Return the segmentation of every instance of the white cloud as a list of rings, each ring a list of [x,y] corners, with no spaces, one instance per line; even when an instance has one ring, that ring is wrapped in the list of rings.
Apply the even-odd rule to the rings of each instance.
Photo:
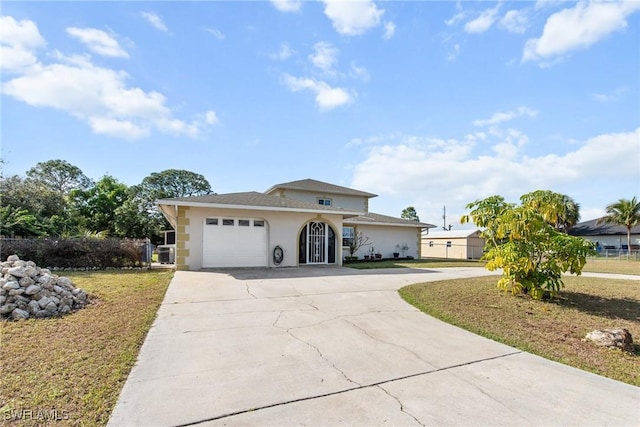
[[[355,63],[351,63],[350,71],[349,73],[350,77],[361,80],[366,82],[370,80],[370,74],[366,68],[357,66]]]
[[[332,22],[334,28],[339,34],[349,36],[360,35],[380,24],[381,18],[385,11],[378,8],[372,0],[354,0],[350,1],[334,0],[323,0],[325,6],[324,13]]]
[[[137,125],[129,121],[103,117],[89,117],[88,120],[91,127],[94,133],[99,134],[107,135],[118,138],[133,140],[144,138],[149,136],[150,132],[148,128],[143,126]]]
[[[384,28],[383,39],[387,40],[391,39],[394,35],[395,33],[396,25],[392,22],[389,21],[384,23]]]
[[[488,119],[475,120],[473,123],[476,126],[489,126],[496,125],[503,122],[511,120],[515,118],[524,116],[533,118],[537,116],[538,112],[525,106],[521,106],[516,109],[511,111],[505,112],[499,112],[495,113]]]
[[[528,24],[528,17],[527,12],[520,10],[509,10],[502,18],[500,21],[500,26],[508,31],[513,33],[522,34],[526,31]]]
[[[155,28],[160,31],[164,32],[168,32],[169,31],[167,27],[164,23],[162,19],[157,14],[150,12],[141,12],[141,16],[146,20]]]
[[[129,75],[125,72],[98,66],[92,63],[89,57],[79,55],[67,56],[58,51],[50,52],[51,63],[40,62],[35,55],[35,49],[46,42],[33,36],[38,31],[34,23],[27,24],[23,22],[23,27],[30,29],[31,36],[22,38],[15,35],[2,41],[13,40],[10,46],[29,46],[33,50],[23,49],[34,57],[30,63],[24,63],[21,69],[14,68],[16,76],[2,81],[1,92],[33,107],[52,108],[63,111],[87,123],[95,133],[128,139],[138,139],[146,137],[154,130],[193,137],[198,136],[206,126],[217,123],[217,118],[214,112],[210,111],[189,122],[175,118],[164,95],[155,91],[147,91],[126,85]]]
[[[336,88],[332,87],[325,82],[309,78],[300,78],[285,74],[283,76],[283,82],[291,91],[296,92],[308,89],[315,93],[316,97],[315,100],[317,107],[321,110],[329,110],[352,102],[353,96],[349,91],[343,88]]]
[[[615,89],[611,91],[604,93],[595,93],[591,94],[592,98],[600,102],[605,103],[616,102],[625,95],[628,91],[628,87],[623,86]]]
[[[457,12],[454,16],[447,20],[445,20],[445,24],[448,26],[452,26],[459,22],[463,20],[467,17],[467,13],[466,11]]]
[[[459,56],[460,50],[460,45],[456,43],[453,47],[450,53],[449,53],[447,57],[448,61],[453,61]]]
[[[111,57],[129,58],[129,54],[122,48],[117,40],[111,35],[104,31],[93,28],[85,28],[69,27],[66,30],[69,35],[77,39],[86,46],[91,51],[100,55]]]
[[[340,51],[330,43],[322,41],[316,43],[313,47],[314,52],[308,57],[312,64],[329,74],[335,74],[334,66],[337,62],[337,58]]]
[[[567,8],[553,14],[547,19],[542,35],[538,38],[529,39],[526,43],[523,52],[522,61],[540,61],[557,58],[573,50],[586,48],[596,43],[610,34],[627,27],[626,17],[640,9],[640,2],[633,0],[629,1],[601,2],[588,2],[582,1],[571,8]]]
[[[34,22],[29,20],[16,21],[12,16],[0,16],[0,59],[0,68],[4,71],[18,72],[36,63],[37,59],[35,51],[46,46],[46,42],[40,34],[38,29]]]
[[[302,4],[301,0],[270,0],[273,6],[278,10],[282,12],[296,12],[300,11]]]
[[[205,32],[206,31],[214,36],[215,38],[219,40],[223,40],[226,38],[225,34],[221,31],[217,29],[213,28],[205,28]]]
[[[605,134],[586,140],[565,154],[545,154],[537,156],[522,155],[519,145],[526,136],[516,131],[508,131],[511,140],[501,139],[494,143],[490,154],[477,154],[473,152],[474,142],[452,139],[447,140],[398,135],[386,137],[376,137],[375,145],[365,146],[366,159],[354,167],[352,186],[391,197],[404,198],[417,207],[422,220],[432,221],[445,203],[452,214],[450,223],[457,224],[457,219],[464,211],[464,205],[470,201],[500,193],[507,199],[516,200],[521,194],[543,188],[557,189],[566,186],[582,185],[591,180],[605,181],[636,180],[640,178],[637,161],[640,156],[640,127],[636,131]]]
[[[496,20],[498,11],[499,11],[501,5],[499,2],[495,7],[488,9],[484,10],[478,17],[466,23],[464,28],[465,32],[470,33],[482,33],[488,30],[493,24]]]
[[[215,111],[207,111],[204,115],[204,119],[205,123],[212,125],[219,123],[219,120]]]
[[[274,60],[278,60],[283,61],[287,59],[297,52],[296,51],[290,48],[288,44],[284,43],[282,43],[278,52],[269,54],[269,57]]]

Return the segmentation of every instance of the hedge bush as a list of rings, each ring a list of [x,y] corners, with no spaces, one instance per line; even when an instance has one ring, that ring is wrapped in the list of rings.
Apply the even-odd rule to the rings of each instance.
[[[141,240],[119,239],[112,238],[106,239],[75,239],[50,238],[46,239],[0,239],[0,259],[5,260],[9,255],[16,254],[21,259],[35,262],[39,267],[78,268],[116,268],[144,266],[142,262],[145,242]]]

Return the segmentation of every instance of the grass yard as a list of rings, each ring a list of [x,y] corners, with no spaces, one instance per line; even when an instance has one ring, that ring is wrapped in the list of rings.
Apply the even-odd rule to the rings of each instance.
[[[583,271],[588,272],[611,273],[640,275],[640,262],[633,259],[617,258],[589,258]]]
[[[411,304],[430,315],[478,334],[526,351],[585,370],[640,387],[640,281],[617,280],[582,277],[566,277],[564,290],[552,301],[535,301],[527,297],[504,294],[496,288],[498,276],[469,279],[453,280],[412,285],[400,289],[400,295]],[[599,347],[590,342],[583,342],[582,338],[590,331],[605,328],[627,328],[635,339],[635,353],[631,353]]]
[[[444,259],[425,259],[403,260],[398,260],[384,259],[386,260],[372,261],[361,261],[343,264],[346,267],[357,269],[370,269],[393,268],[434,268],[457,267],[473,266],[474,267],[483,267],[485,264],[478,261],[468,260]]]
[[[84,309],[60,318],[32,320],[0,323],[0,420],[7,424],[26,425],[45,425],[44,417],[57,417],[62,420],[54,424],[62,426],[84,426],[105,425],[157,312],[173,273],[169,271],[108,271],[104,272],[64,272],[76,285],[86,290],[90,296],[90,304]],[[15,417],[20,415],[33,420],[15,421]]]

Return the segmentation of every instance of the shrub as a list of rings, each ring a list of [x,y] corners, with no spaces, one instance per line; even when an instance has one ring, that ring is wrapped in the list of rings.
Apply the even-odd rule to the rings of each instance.
[[[5,259],[8,255],[17,254],[21,259],[33,261],[40,266],[66,268],[116,268],[142,266],[142,248],[144,241],[127,239],[75,239],[50,238],[46,239],[1,239],[0,244],[0,258]]]

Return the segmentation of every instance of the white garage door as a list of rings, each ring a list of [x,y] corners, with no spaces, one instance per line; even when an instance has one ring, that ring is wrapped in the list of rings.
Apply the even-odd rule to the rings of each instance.
[[[203,248],[203,268],[230,267],[250,267],[267,266],[267,252],[266,225],[264,220],[254,219],[222,218],[207,218],[204,225]]]

